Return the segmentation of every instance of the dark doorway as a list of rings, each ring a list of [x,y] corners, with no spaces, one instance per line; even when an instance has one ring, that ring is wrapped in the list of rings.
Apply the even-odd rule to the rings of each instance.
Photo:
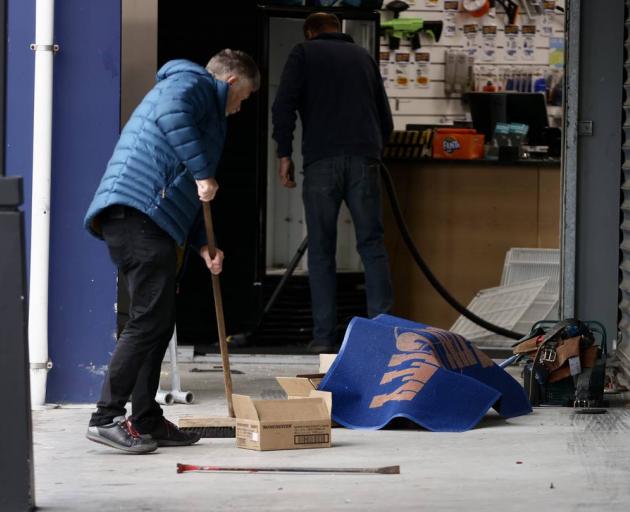
[[[246,332],[252,328],[261,301],[258,268],[259,207],[257,203],[257,120],[258,94],[245,102],[239,115],[228,117],[228,134],[217,177],[221,189],[212,205],[217,244],[227,255],[221,277],[223,299],[228,333]],[[205,66],[212,55],[224,48],[241,49],[256,58],[258,41],[255,2],[244,0],[231,0],[227,2],[187,2],[184,9],[181,3],[170,0],[160,0],[158,4],[158,67],[170,59],[185,58]],[[201,259],[192,253],[186,260],[186,267],[181,280],[177,308],[178,340],[180,344],[195,345],[207,345],[216,341],[217,335],[210,277]]]
[[[250,0],[231,0],[227,2],[188,2],[185,7],[171,0],[158,0],[158,67],[170,59],[185,58],[204,65],[214,53],[224,48],[240,49],[248,53],[259,63],[262,77],[261,90],[244,103],[240,114],[228,118],[228,134],[217,177],[221,189],[212,205],[217,244],[226,254],[221,281],[227,334],[255,333],[247,337],[247,346],[241,349],[231,346],[231,351],[301,353],[311,336],[310,298],[307,275],[303,273],[291,278],[261,327],[257,329],[264,305],[281,276],[278,271],[267,273],[267,217],[268,181],[275,177],[267,175],[268,150],[269,68],[269,16],[278,15],[294,18],[301,24],[310,10],[299,8],[285,10],[261,7]],[[193,254],[186,259],[185,271],[182,275],[177,305],[178,343],[195,346],[198,352],[215,351],[217,337],[210,277],[201,260]],[[355,315],[365,315],[364,281],[362,273],[352,272],[338,275],[339,327],[340,341],[348,321]],[[376,14],[353,11],[353,15],[376,20]],[[334,10],[343,16],[343,10]]]

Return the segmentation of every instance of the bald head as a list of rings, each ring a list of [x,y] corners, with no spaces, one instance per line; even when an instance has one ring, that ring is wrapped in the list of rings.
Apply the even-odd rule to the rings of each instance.
[[[317,12],[309,15],[306,19],[303,26],[304,35],[306,39],[311,39],[325,32],[339,32],[341,27],[339,20],[335,14],[323,12]]]

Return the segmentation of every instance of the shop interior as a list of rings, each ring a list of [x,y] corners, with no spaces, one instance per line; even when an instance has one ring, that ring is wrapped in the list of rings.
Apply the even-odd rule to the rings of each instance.
[[[385,149],[383,161],[393,179],[401,211],[420,253],[440,282],[460,302],[488,320],[516,331],[530,329],[530,319],[557,318],[560,232],[565,22],[564,1],[510,0],[467,2],[440,0],[377,1],[379,9],[356,6],[370,2],[267,1],[257,5],[239,0],[218,6],[195,3],[184,10],[167,1],[159,1],[155,24],[158,67],[171,58],[187,58],[202,64],[221,47],[239,48],[251,53],[261,66],[262,88],[229,123],[227,143],[217,176],[222,190],[213,204],[218,244],[228,254],[222,279],[227,331],[234,341],[232,351],[301,353],[310,338],[310,308],[306,257],[299,250],[306,235],[301,200],[299,171],[297,190],[283,190],[277,179],[275,149],[271,136],[270,109],[288,51],[302,39],[302,20],[315,9],[333,10],[356,42],[372,52],[379,65],[396,127]],[[480,328],[464,319],[433,289],[405,248],[387,196],[383,194],[387,245],[396,295],[393,314],[442,328],[454,329],[487,348],[503,349],[513,341]],[[189,258],[178,297],[178,333],[180,345],[193,345],[198,353],[217,349],[210,283],[198,258]],[[339,218],[337,255],[339,310],[339,342],[350,318],[365,315],[362,273],[349,212],[343,208]],[[524,263],[530,274],[519,275],[510,264]],[[124,299],[118,315],[124,322]],[[283,289],[273,294],[281,280]]]

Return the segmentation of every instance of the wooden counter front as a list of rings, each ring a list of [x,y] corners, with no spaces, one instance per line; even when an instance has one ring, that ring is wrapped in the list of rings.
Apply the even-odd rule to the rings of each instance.
[[[499,285],[506,252],[513,247],[559,248],[561,197],[560,167],[545,165],[494,164],[485,165],[481,162],[386,161],[392,175],[403,213],[413,238],[421,254],[436,276],[457,300],[466,306],[479,290]],[[396,227],[388,200],[384,197],[385,238],[391,264],[395,298],[394,315],[448,329],[459,315],[433,289],[412,259]]]

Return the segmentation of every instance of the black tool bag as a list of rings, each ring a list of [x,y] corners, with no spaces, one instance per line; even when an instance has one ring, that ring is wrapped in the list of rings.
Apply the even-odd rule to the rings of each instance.
[[[524,370],[524,386],[532,405],[552,405],[582,407],[604,406],[603,396],[606,354],[606,336],[605,329],[601,323],[593,321],[582,321],[575,319],[568,319],[558,322],[540,322],[535,325],[529,338],[514,347],[514,352],[526,355],[529,359]]]

